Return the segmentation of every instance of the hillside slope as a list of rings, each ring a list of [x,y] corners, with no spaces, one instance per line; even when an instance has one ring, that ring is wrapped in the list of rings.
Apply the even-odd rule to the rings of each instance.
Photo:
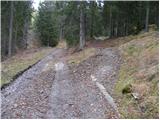
[[[119,46],[119,48],[122,58],[122,63],[120,68],[118,81],[116,84],[115,88],[116,98],[119,104],[119,109],[122,118],[158,118],[159,110],[158,106],[159,106],[158,98],[159,98],[158,86],[159,80],[159,75],[158,77],[159,72],[158,67],[159,53],[158,49],[159,47],[159,43],[158,32],[152,31],[151,32],[140,34],[134,37],[134,39],[129,42],[126,43]]]

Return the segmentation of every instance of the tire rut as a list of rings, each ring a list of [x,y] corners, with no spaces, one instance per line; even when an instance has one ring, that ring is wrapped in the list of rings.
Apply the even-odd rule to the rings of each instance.
[[[46,113],[49,108],[48,103],[49,97],[51,93],[52,84],[54,80],[55,75],[54,64],[54,60],[58,57],[63,53],[63,50],[59,49],[54,49],[51,53],[31,68],[26,71],[19,77],[10,85],[2,90],[1,93],[2,102],[1,107],[1,117],[4,118],[44,118],[44,117]],[[45,66],[48,64],[49,68]]]
[[[107,91],[107,94],[112,96],[112,91],[114,84],[116,80],[116,74],[118,70],[119,62],[118,64],[119,58],[117,52],[113,49],[104,49],[99,51],[95,56],[90,58],[76,66],[68,65],[64,58],[65,53],[64,49],[56,49],[50,54],[33,67],[22,74],[21,76],[16,79],[14,83],[7,87],[2,90],[2,112],[1,117],[4,118],[53,118],[64,118],[68,119],[72,118],[83,118],[81,119],[92,118],[102,119],[109,118],[120,118],[115,109],[114,99],[106,99],[104,94],[106,94],[105,90]],[[93,76],[96,78],[96,82],[95,82],[91,76]],[[100,89],[100,85],[104,88],[103,90]],[[98,86],[97,82],[100,84]]]

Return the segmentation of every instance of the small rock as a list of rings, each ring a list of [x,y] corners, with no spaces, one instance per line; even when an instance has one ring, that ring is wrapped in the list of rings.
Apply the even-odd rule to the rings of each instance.
[[[132,93],[132,95],[137,101],[139,98],[139,94],[137,93]]]
[[[15,109],[18,105],[16,104],[14,104]]]
[[[40,90],[40,93],[43,93],[43,90]]]
[[[93,104],[89,104],[92,106],[93,106]]]

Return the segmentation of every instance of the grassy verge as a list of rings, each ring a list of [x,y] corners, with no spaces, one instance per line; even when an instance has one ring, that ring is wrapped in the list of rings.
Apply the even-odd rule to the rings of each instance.
[[[131,41],[125,44],[120,46],[119,49],[121,51],[122,59],[123,57],[123,62],[120,69],[119,75],[119,79],[115,87],[115,92],[118,97],[119,106],[119,110],[122,118],[158,118],[159,114],[159,104],[158,100],[159,96],[158,90],[159,90],[158,84],[159,80],[158,73],[158,47],[159,49],[158,41],[158,37],[157,32],[152,31],[152,32],[147,33],[138,35]]]
[[[41,59],[53,49],[50,48],[45,48],[43,49],[27,50],[12,57],[3,62],[2,61],[1,68],[2,66],[1,79],[1,86],[10,82],[15,75],[20,72],[24,70],[30,66],[34,64]]]
[[[94,48],[85,48],[83,51],[77,52],[73,54],[70,55],[67,59],[68,63],[71,64],[78,64],[92,56],[95,55],[96,51],[96,49]]]

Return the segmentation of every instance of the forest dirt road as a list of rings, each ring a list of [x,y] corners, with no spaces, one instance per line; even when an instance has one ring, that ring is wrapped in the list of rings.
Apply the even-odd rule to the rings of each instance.
[[[1,94],[2,101],[1,108],[1,118],[64,118],[99,118],[119,118],[119,114],[115,103],[112,97],[113,93],[113,88],[117,78],[117,74],[119,67],[120,63],[118,51],[114,48],[97,49],[97,53],[93,56],[76,66],[68,64],[65,58],[66,54],[66,49],[54,48],[50,54],[35,65],[33,67],[26,71],[11,84],[7,88],[2,89]]]

